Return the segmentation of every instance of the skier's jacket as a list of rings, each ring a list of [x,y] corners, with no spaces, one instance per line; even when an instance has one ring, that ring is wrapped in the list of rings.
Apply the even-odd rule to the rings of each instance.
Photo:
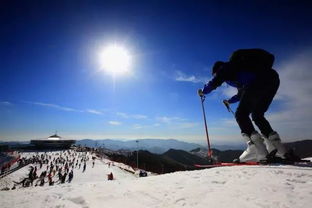
[[[216,73],[212,80],[210,81],[204,86],[203,93],[207,94],[218,87],[224,82],[226,82],[230,85],[235,87],[245,89],[253,83],[258,77],[264,78],[266,75],[272,68],[274,61],[274,56],[270,53],[262,49],[241,49],[234,52],[231,57],[229,61],[224,63]],[[240,99],[236,100],[233,98],[236,102]]]

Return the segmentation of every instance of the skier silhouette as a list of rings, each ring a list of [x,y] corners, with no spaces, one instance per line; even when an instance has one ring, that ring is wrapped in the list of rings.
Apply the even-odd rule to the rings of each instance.
[[[274,56],[270,53],[262,49],[241,49],[233,52],[228,62],[218,61],[214,64],[212,72],[213,77],[203,88],[198,90],[199,97],[211,92],[225,82],[234,87],[238,88],[238,94],[228,100],[223,101],[228,105],[239,101],[239,103],[235,113],[236,120],[241,130],[242,135],[247,144],[247,148],[237,160],[237,162],[258,161],[269,162],[267,161],[274,158],[268,158],[273,151],[277,151],[278,155],[285,159],[294,161],[300,159],[291,152],[287,152],[286,148],[281,142],[279,134],[273,130],[269,122],[264,116],[270,105],[279,87],[280,81],[278,73],[272,68],[274,60]],[[249,116],[250,116],[262,133],[262,136],[256,131]],[[265,139],[266,145],[264,144]]]

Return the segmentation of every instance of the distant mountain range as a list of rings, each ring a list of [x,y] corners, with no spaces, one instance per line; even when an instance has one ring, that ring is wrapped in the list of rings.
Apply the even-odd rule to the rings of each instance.
[[[157,154],[161,154],[169,150],[170,149],[177,149],[182,150],[189,151],[196,148],[202,148],[202,146],[198,144],[185,142],[176,140],[174,139],[165,139],[167,140],[159,139],[145,139],[125,141],[108,139],[101,140],[97,140],[85,139],[84,140],[80,140],[76,142],[76,145],[78,145],[90,147],[103,147],[107,149],[114,150],[119,150],[124,149],[132,151],[140,150],[144,150]]]
[[[294,150],[295,154],[302,158],[312,157],[312,140],[303,140],[301,141],[292,142],[288,143],[286,143],[285,142],[286,148],[290,149],[290,148]]]
[[[190,151],[197,148],[204,148],[203,146],[198,144],[194,143],[185,142],[173,139],[145,139],[125,141],[119,140],[106,139],[100,140],[85,139],[76,141],[76,145],[86,146],[95,148],[96,147],[105,147],[106,149],[117,150],[124,149],[134,151],[138,149],[142,150],[146,150],[152,153],[158,154],[162,154],[171,149]],[[214,145],[214,148],[221,150],[236,149],[242,149],[245,147],[241,145]]]

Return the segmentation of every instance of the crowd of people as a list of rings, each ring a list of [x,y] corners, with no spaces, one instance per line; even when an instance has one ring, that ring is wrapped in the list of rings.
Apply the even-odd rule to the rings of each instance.
[[[70,150],[57,151],[43,152],[32,152],[20,154],[20,156],[16,164],[17,167],[22,168],[24,167],[23,172],[23,177],[19,177],[18,179],[12,180],[0,190],[12,190],[21,188],[41,186],[52,186],[58,184],[71,183],[74,178],[75,173],[81,171],[80,175],[85,173],[88,164],[90,168],[94,168],[96,164],[95,161],[97,159],[101,160],[107,167],[109,169],[113,166],[115,166],[113,161],[107,161],[103,160],[109,158],[104,154],[100,154],[95,151],[91,151],[80,149]],[[106,174],[108,180],[115,180],[115,177],[111,171]],[[146,172],[141,170],[139,176],[142,177],[148,176]],[[126,168],[117,166],[119,168],[126,171],[130,172],[134,174],[134,172],[130,171]]]
[[[21,164],[26,162],[31,164],[27,176],[18,182],[14,181],[14,185],[12,189],[14,189],[18,186],[26,187],[33,186],[44,186],[47,182],[49,186],[53,186],[55,184],[62,184],[66,182],[71,183],[74,177],[74,170],[77,171],[82,168],[82,172],[86,172],[87,162],[90,158],[90,152],[78,152],[71,150],[66,150],[66,151],[47,153],[37,153],[33,155],[28,158],[25,157],[20,160]],[[93,168],[94,166],[94,160],[93,162]]]

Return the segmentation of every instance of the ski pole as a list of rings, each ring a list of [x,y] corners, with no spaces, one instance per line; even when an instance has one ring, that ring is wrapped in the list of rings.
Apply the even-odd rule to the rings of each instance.
[[[226,101],[228,100],[223,100],[223,103],[229,112],[231,112],[234,116],[235,118],[235,114],[231,108],[228,102]]]
[[[206,135],[208,146],[208,156],[211,160],[212,158],[212,151],[210,145],[209,137],[208,134],[208,130],[207,125],[205,112],[204,105],[205,96],[200,96],[201,100],[202,109],[203,113],[205,128]]]

